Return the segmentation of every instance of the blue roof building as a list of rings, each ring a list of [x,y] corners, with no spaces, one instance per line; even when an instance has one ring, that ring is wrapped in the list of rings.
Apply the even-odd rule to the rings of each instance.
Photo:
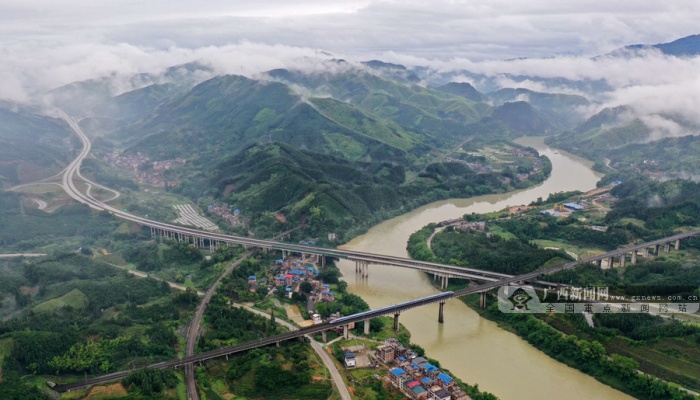
[[[426,390],[426,389],[421,386],[416,386],[411,389],[411,390],[418,399],[418,396],[427,391]]]
[[[437,379],[441,381],[445,386],[451,384],[453,380],[452,379],[449,375],[443,372],[437,375]]]
[[[250,280],[256,280],[256,276],[255,275],[251,275],[247,278]]]
[[[394,376],[398,376],[405,375],[406,373],[406,371],[404,369],[400,368],[395,368],[390,371]]]
[[[437,371],[438,369],[437,367],[431,364],[428,364],[423,367],[423,368],[427,373],[431,373]]]
[[[429,387],[433,386],[434,382],[431,378],[427,377],[423,377],[420,382],[424,385],[428,387]]]

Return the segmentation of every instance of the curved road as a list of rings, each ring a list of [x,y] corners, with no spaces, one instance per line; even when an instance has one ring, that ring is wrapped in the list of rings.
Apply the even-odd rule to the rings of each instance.
[[[369,261],[377,263],[401,262],[403,266],[416,268],[418,263],[412,260],[366,253],[351,252],[335,249],[322,249],[310,246],[292,245],[271,241],[216,234],[157,222],[122,212],[78,191],[73,181],[76,174],[80,177],[79,169],[82,161],[90,151],[91,143],[75,121],[61,111],[59,111],[80,138],[84,146],[81,152],[65,171],[63,177],[63,186],[72,198],[97,210],[106,210],[122,218],[156,228],[190,234],[215,240],[229,241],[233,238],[242,244],[247,244],[258,247],[327,254],[331,256],[349,258],[360,261]],[[495,281],[452,292],[447,292],[438,300],[443,302],[449,298],[463,296],[467,294],[487,291],[496,287],[522,281],[534,281],[541,277],[551,273],[568,269],[605,258],[623,255],[632,251],[700,235],[699,229],[642,244],[616,250],[601,256],[591,257],[538,271],[515,276],[510,276],[503,274],[495,274],[490,277]],[[186,356],[182,359],[168,361],[151,365],[152,368],[167,368],[218,357],[281,341],[322,331],[336,325],[326,323],[263,339],[258,342],[246,343],[238,346],[226,347],[195,355]],[[415,300],[411,302],[369,311],[343,318],[344,322],[356,322],[382,315],[397,314],[406,309],[437,302],[435,295],[427,298]],[[122,378],[127,371],[121,371],[90,380],[94,383]],[[444,269],[436,272],[449,274],[449,269],[461,272],[465,270],[458,267],[435,263],[423,263]],[[62,386],[66,389],[81,387],[80,382]],[[471,270],[476,273],[486,274],[486,271]],[[213,286],[210,290],[212,294],[217,287]]]
[[[62,185],[67,194],[77,201],[86,204],[97,210],[108,209],[114,213],[117,212],[120,217],[130,216],[132,215],[121,212],[98,201],[91,196],[90,189],[93,185],[114,193],[116,195],[107,201],[113,200],[119,197],[119,192],[91,181],[81,175],[80,168],[82,161],[91,151],[91,142],[82,130],[78,123],[61,110],[56,110],[78,136],[84,147],[78,155],[63,172],[62,179]],[[252,255],[254,251],[250,251],[235,262],[215,281],[207,292],[195,311],[195,315],[189,327],[187,336],[186,357],[194,357],[194,348],[199,334],[202,316],[206,307],[216,290],[220,281],[244,260]],[[332,360],[317,342],[310,338],[312,347],[318,354],[330,372],[343,400],[350,400],[351,398],[346,386]],[[188,400],[199,400],[195,378],[193,363],[187,363],[185,367],[185,372]],[[74,179],[76,175],[88,184],[88,191],[85,196],[75,187]],[[284,321],[279,321],[291,328],[295,328]],[[284,236],[287,232],[279,236]]]

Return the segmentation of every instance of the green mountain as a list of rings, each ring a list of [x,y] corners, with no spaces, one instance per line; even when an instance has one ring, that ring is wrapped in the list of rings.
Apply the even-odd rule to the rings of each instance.
[[[361,158],[387,160],[402,158],[401,154],[414,147],[408,134],[398,126],[383,127],[380,121],[341,103],[326,99],[311,99],[305,102],[301,96],[294,94],[288,86],[278,82],[258,81],[238,76],[224,76],[208,80],[159,107],[154,113],[127,128],[125,137],[130,139],[132,151],[143,151],[157,159],[180,157],[190,157],[194,154],[205,154],[212,160],[229,155],[252,143],[279,142],[323,153],[346,155],[353,160]]]
[[[311,93],[317,93],[319,97],[330,97],[353,105],[370,114],[393,121],[407,129],[427,136],[439,145],[453,145],[463,138],[463,125],[478,121],[489,112],[490,107],[484,103],[478,103],[461,97],[411,84],[406,84],[375,75],[363,70],[348,67],[340,73],[305,73],[300,71],[274,70],[267,73],[271,78],[288,84],[302,87]]]
[[[494,109],[491,115],[492,119],[503,122],[512,132],[518,133],[524,135],[541,135],[550,133],[552,128],[551,124],[534,109],[529,103],[522,101],[508,102]]]
[[[61,120],[48,117],[40,114],[40,110],[17,106],[6,102],[0,102],[0,168],[0,179],[6,186],[12,186],[45,178],[59,172],[69,160],[71,155],[71,131]]]
[[[211,78],[185,91],[166,85],[152,85],[114,97],[104,110],[111,120],[91,120],[83,123],[90,128],[108,127],[98,147],[105,151],[122,147],[126,153],[142,152],[154,161],[182,157],[189,161],[172,177],[181,182],[175,190],[194,199],[207,196],[234,204],[250,217],[256,233],[265,232],[265,224],[276,224],[269,213],[284,213],[292,225],[311,220],[310,229],[340,230],[360,229],[389,215],[441,198],[505,190],[509,185],[500,173],[477,173],[464,163],[436,163],[442,155],[457,151],[467,142],[473,147],[535,132],[539,135],[548,129],[548,122],[527,103],[508,103],[496,108],[458,95],[414,85],[409,79],[391,77],[404,70],[400,66],[370,63],[358,68],[336,59],[329,66],[329,72],[305,72],[282,69],[270,71],[262,80],[230,75]]]
[[[460,83],[456,82],[450,82],[446,84],[438,87],[435,89],[437,90],[463,97],[472,101],[479,102],[483,102],[487,100],[487,98],[475,88],[471,84],[464,82]]]
[[[664,54],[679,57],[690,57],[700,55],[700,35],[690,35],[671,42],[652,45],[641,44],[635,45],[625,46],[622,50],[618,50],[612,53],[612,55],[625,55],[631,53],[635,53],[647,49],[656,49],[660,51]]]
[[[582,112],[582,108],[590,105],[589,100],[582,96],[557,93],[544,93],[522,88],[506,88],[487,94],[487,98],[495,105],[501,105],[507,102],[521,101],[525,101],[531,105],[535,110],[549,121],[559,130],[568,130],[573,129],[584,121],[584,117]]]
[[[214,167],[215,172],[208,181],[182,188],[189,195],[206,192],[241,209],[254,220],[252,229],[259,234],[276,222],[272,214],[284,215],[291,226],[305,220],[311,233],[336,232],[356,233],[383,219],[440,198],[467,196],[511,190],[499,172],[477,173],[463,163],[430,163],[416,179],[408,181],[405,166],[384,162],[372,162],[350,161],[340,157],[296,149],[286,143],[253,144]]]

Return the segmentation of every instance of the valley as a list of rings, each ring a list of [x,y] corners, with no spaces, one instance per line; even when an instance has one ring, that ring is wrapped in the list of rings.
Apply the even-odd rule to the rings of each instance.
[[[690,399],[698,389],[697,316],[589,316],[592,328],[578,315],[513,315],[500,313],[491,297],[481,309],[476,298],[440,303],[440,323],[436,322],[434,305],[408,310],[393,318],[369,318],[335,330],[313,325],[438,293],[469,288],[483,277],[448,276],[446,268],[474,268],[494,274],[521,274],[692,230],[698,227],[697,124],[681,105],[675,113],[629,104],[610,104],[614,81],[501,75],[499,79],[467,70],[439,70],[372,60],[359,62],[321,55],[314,68],[284,67],[247,74],[220,73],[200,61],[171,67],[157,74],[106,77],[70,83],[47,92],[40,107],[0,102],[0,176],[4,190],[0,195],[0,267],[0,398],[59,396],[46,381],[63,385],[126,369],[125,378],[114,386],[64,393],[61,398],[92,398],[101,391],[128,398],[220,398],[397,399],[410,395],[392,375],[391,364],[376,370],[349,370],[341,347],[352,346],[352,334],[372,349],[395,333],[401,345],[457,378],[453,386],[424,389],[433,396],[441,389],[461,398],[556,398],[564,391],[580,398]],[[646,286],[673,296],[698,296],[697,239],[689,239],[669,254],[618,260],[574,268],[548,277],[562,285],[604,285],[619,294],[634,294]],[[322,331],[306,343],[281,343],[188,366],[187,372],[139,368],[221,348],[265,341],[289,328],[290,321]],[[671,46],[600,56],[591,63],[626,62],[631,58],[649,59],[646,51],[673,51]],[[441,263],[409,271],[388,257],[409,255],[415,260]],[[284,236],[287,244],[274,250],[250,249],[275,236]],[[351,250],[387,256],[381,258],[345,260]],[[200,294],[209,290],[212,304],[196,311]],[[219,240],[224,233],[242,238],[237,243]],[[449,220],[451,226],[435,232],[434,224]],[[323,347],[328,335],[335,345]]]

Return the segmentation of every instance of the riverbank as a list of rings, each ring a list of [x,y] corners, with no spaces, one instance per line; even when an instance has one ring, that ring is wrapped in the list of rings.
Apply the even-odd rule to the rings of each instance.
[[[424,348],[427,353],[465,382],[478,383],[480,389],[493,393],[504,400],[518,398],[523,399],[559,398],[565,392],[570,399],[630,399],[630,397],[599,382],[594,379],[547,356],[517,336],[498,327],[495,323],[482,318],[463,303],[454,301],[445,304],[445,324],[437,324],[437,305],[418,308],[401,314],[400,320],[412,334],[412,341]],[[536,149],[552,161],[552,173],[545,181],[531,188],[508,193],[435,202],[374,226],[365,234],[350,241],[344,248],[403,257],[407,257],[406,246],[410,234],[431,223],[461,217],[465,214],[493,212],[509,206],[527,204],[540,197],[547,198],[551,193],[576,190],[586,191],[594,188],[601,175],[591,170],[592,162],[546,146],[541,138],[522,138],[517,143]],[[428,277],[421,272],[386,266],[371,266],[367,278],[355,275],[353,262],[340,261],[339,266],[350,291],[365,299],[372,309],[437,293]]]
[[[572,334],[567,335],[544,321],[556,316],[547,316],[540,318],[530,314],[505,314],[499,310],[495,299],[491,298],[487,301],[487,308],[481,310],[479,296],[473,295],[460,299],[482,317],[495,322],[502,328],[514,333],[528,342],[547,355],[567,365],[593,377],[597,380],[616,389],[640,399],[655,400],[664,398],[683,399],[693,400],[694,396],[674,387],[659,379],[644,374],[637,370],[638,366],[634,360],[615,354],[608,354],[602,344],[594,340],[588,340],[582,339]]]

